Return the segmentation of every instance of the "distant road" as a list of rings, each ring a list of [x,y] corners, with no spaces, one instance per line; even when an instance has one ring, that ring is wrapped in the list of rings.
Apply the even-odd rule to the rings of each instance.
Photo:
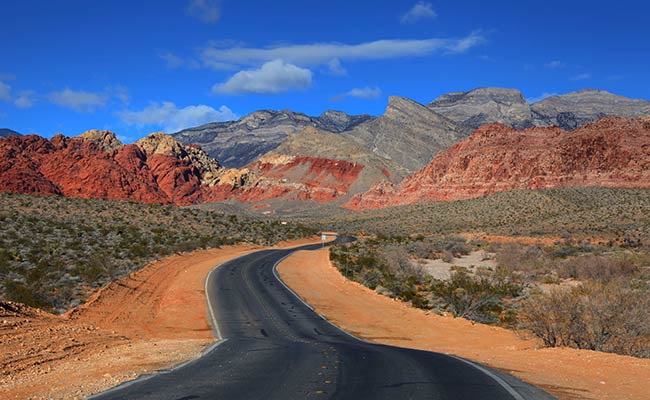
[[[374,399],[400,400],[413,399],[553,399],[550,395],[511,376],[458,358],[437,353],[372,344],[353,337],[323,319],[287,289],[274,272],[274,264],[294,251],[320,248],[320,244],[285,250],[266,250],[247,255],[223,264],[208,276],[206,288],[211,313],[216,320],[215,333],[224,339],[201,358],[168,371],[128,383],[93,397],[99,399],[240,399],[244,400],[261,399]]]

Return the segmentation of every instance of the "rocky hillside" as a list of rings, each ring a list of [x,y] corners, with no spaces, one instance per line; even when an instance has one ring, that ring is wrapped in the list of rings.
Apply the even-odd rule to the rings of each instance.
[[[130,200],[148,203],[164,203],[189,204],[208,200],[212,195],[213,187],[219,186],[221,191],[237,189],[242,182],[237,173],[222,167],[196,146],[183,146],[168,135],[158,133],[147,136],[134,144],[122,145],[111,131],[89,131],[76,138],[70,138],[57,134],[50,140],[34,135],[0,139],[0,192],[55,194],[71,197],[122,200]]]
[[[354,193],[367,190],[362,188],[371,186],[383,180],[398,182],[406,176],[406,170],[399,165],[374,153],[367,148],[346,137],[312,128],[308,128],[296,134],[290,135],[279,147],[272,151],[269,155],[303,156],[345,161],[364,166],[359,178],[351,190]]]
[[[635,118],[646,115],[650,115],[650,101],[632,99],[610,93],[606,91],[588,89],[557,96],[552,96],[536,103],[531,106],[536,126],[556,126],[568,130],[574,129],[585,124],[606,116],[618,116],[630,118]]]
[[[466,92],[456,92],[442,95],[426,106],[430,109],[460,124],[468,134],[484,124],[496,122],[519,129],[523,129],[533,126],[533,116],[529,105],[519,90],[498,88],[479,88]]]
[[[0,128],[0,137],[19,136],[21,136],[21,134],[17,132],[7,128]]]
[[[420,168],[430,161],[436,153],[447,148],[465,136],[463,132],[456,123],[418,103],[402,97],[391,96],[385,112],[381,117],[361,125],[343,134],[380,156],[393,161],[411,172]]]
[[[556,127],[548,128],[534,128],[521,131],[499,124],[486,125],[477,130],[468,138],[435,157],[428,165],[398,185],[380,184],[368,192],[356,196],[344,206],[357,210],[428,201],[438,201],[466,199],[514,189],[538,189],[585,186],[619,187],[624,188],[650,188],[650,117],[627,119],[619,117],[608,117],[569,132]]]
[[[304,114],[285,110],[281,111],[261,110],[250,114],[236,121],[213,123],[181,131],[173,135],[180,142],[186,144],[198,144],[211,156],[219,160],[224,166],[236,168],[244,167],[275,148],[290,134],[299,132],[307,127],[315,127],[322,130],[337,133],[343,132],[372,119],[369,115],[352,116],[338,111],[327,111],[318,117],[310,117]]]

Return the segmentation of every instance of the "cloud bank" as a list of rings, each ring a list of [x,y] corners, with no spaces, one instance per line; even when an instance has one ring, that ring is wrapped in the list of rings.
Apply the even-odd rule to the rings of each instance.
[[[139,111],[125,111],[118,113],[122,121],[129,125],[134,125],[139,127],[150,126],[160,127],[166,132],[170,133],[212,122],[220,122],[238,119],[238,117],[228,106],[222,105],[218,110],[206,105],[192,105],[179,109],[173,102],[163,102],[162,104],[158,103],[152,103],[147,107]]]
[[[297,90],[304,89],[312,85],[312,73],[309,69],[301,68],[281,60],[274,60],[265,63],[258,69],[243,70],[235,74],[225,82],[213,86],[212,92],[231,95],[244,94],[275,94],[293,90]]]
[[[46,96],[51,102],[62,107],[68,108],[78,112],[92,112],[96,109],[105,105],[109,97],[104,93],[98,93],[83,91],[76,91],[66,87],[64,90],[50,93]]]
[[[462,38],[436,38],[416,40],[380,40],[356,44],[331,43],[295,44],[281,46],[260,48],[236,46],[232,47],[221,47],[214,45],[205,47],[200,54],[201,61],[204,66],[219,70],[235,68],[239,66],[257,66],[275,60],[282,60],[287,63],[304,67],[310,67],[322,65],[333,66],[335,70],[341,68],[341,62],[352,61],[363,61],[425,56],[438,53],[450,53],[455,54],[462,53],[485,42],[485,37],[479,32],[474,32]]]

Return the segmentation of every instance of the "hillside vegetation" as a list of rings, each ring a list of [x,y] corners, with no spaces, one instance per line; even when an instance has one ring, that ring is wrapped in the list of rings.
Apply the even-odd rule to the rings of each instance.
[[[385,235],[436,234],[475,232],[512,236],[555,236],[572,235],[578,237],[592,237],[635,240],[650,237],[650,189],[617,189],[593,187],[575,188],[530,191],[526,190],[510,191],[473,199],[447,202],[436,202],[392,207],[371,211],[355,213],[343,213],[319,220],[311,217],[302,220],[326,229],[355,233],[361,230]]]
[[[0,300],[11,300],[61,313],[86,299],[93,290],[113,280],[140,268],[153,259],[174,253],[243,242],[265,245],[284,240],[313,235],[315,231],[300,225],[256,220],[217,212],[160,205],[149,205],[120,201],[88,200],[49,196],[45,197],[0,193]]]

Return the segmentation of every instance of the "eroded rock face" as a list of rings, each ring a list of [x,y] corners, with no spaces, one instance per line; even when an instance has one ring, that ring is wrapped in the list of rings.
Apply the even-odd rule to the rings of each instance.
[[[456,123],[418,103],[402,97],[391,96],[385,112],[381,117],[358,126],[342,134],[355,141],[378,155],[394,162],[410,172],[415,171],[427,164],[438,152],[447,148],[459,140],[466,136]]]
[[[633,188],[650,188],[650,117],[627,119],[619,117],[607,117],[572,131],[566,131],[559,128],[533,128],[521,131],[499,124],[491,124],[481,127],[468,138],[435,157],[431,163],[397,185],[381,184],[367,192],[354,197],[344,207],[359,210],[428,201],[440,201],[466,199],[514,189],[538,189],[580,186],[595,186]]]
[[[110,151],[115,150],[123,146],[123,143],[117,139],[116,135],[112,132],[107,130],[89,130],[79,135],[79,139],[80,138],[93,142],[105,151]]]

